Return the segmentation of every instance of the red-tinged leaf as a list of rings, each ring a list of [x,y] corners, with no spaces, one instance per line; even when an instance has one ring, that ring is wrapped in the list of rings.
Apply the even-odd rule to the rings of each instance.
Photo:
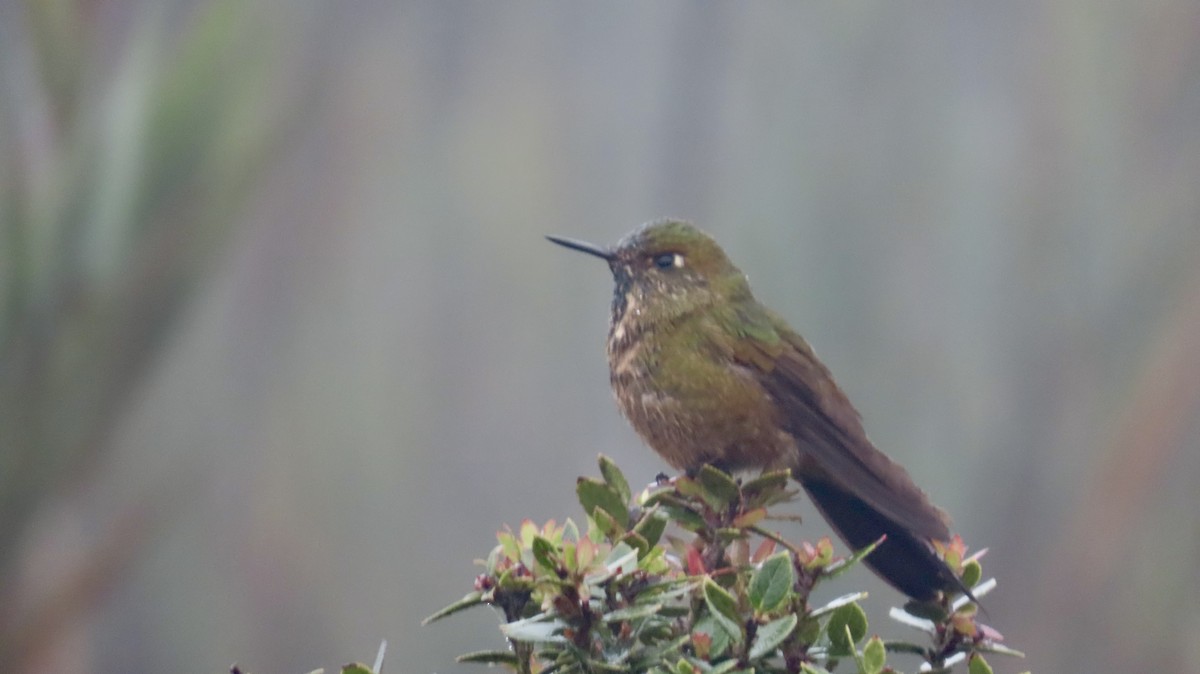
[[[977,622],[976,626],[979,632],[984,639],[994,642],[1000,642],[1004,640],[1003,635],[995,629],[988,625]]]
[[[589,539],[584,539],[579,542],[577,549],[577,561],[580,569],[589,569],[600,554],[600,546]]]
[[[949,542],[942,542],[934,541],[935,548],[954,572],[961,575],[963,561],[966,555],[966,546],[959,535],[954,535]]]
[[[687,550],[687,566],[688,574],[696,576],[706,574],[707,572],[701,554],[696,548],[689,546]]]
[[[829,565],[833,560],[833,546],[829,537],[822,537],[817,543],[815,548],[806,544],[806,552],[809,552],[809,559],[803,563],[805,568],[812,569],[822,568]]]
[[[692,638],[692,644],[697,657],[703,660],[708,660],[712,642],[712,637],[704,632],[693,632],[691,636]]]
[[[800,545],[800,553],[798,556],[802,564],[807,567],[812,560],[816,555],[816,551],[809,541],[802,541]]]
[[[693,625],[692,637],[701,636],[701,642],[706,644],[707,653],[704,658],[710,660],[721,657],[727,650],[731,642],[730,637],[713,616],[706,614]]]
[[[777,546],[775,541],[765,537],[751,556],[751,562],[756,564],[760,563],[774,552]]]

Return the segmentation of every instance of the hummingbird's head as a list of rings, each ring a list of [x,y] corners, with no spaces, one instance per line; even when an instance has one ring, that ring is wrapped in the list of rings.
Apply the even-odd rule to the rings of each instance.
[[[665,321],[749,292],[748,283],[740,270],[732,264],[718,244],[708,235],[685,221],[663,219],[647,223],[622,238],[614,248],[604,248],[580,241],[555,237],[546,237],[553,242],[607,260],[614,277],[613,321],[614,325],[629,311],[635,311],[638,320],[650,322]]]

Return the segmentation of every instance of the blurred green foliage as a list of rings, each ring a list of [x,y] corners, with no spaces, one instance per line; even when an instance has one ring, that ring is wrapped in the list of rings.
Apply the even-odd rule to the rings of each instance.
[[[113,430],[127,412],[184,308],[223,251],[250,186],[275,155],[292,118],[279,99],[263,95],[274,69],[268,44],[261,42],[263,19],[236,0],[220,0],[195,5],[171,40],[161,29],[167,11],[150,8],[127,25],[127,47],[109,63],[95,63],[91,46],[100,36],[85,4],[62,0],[5,6],[0,14],[3,95],[0,99],[0,390],[0,613],[0,660],[17,671],[60,627],[114,581],[123,566],[139,554],[155,527],[151,522],[181,484],[147,485],[146,493],[135,495],[106,540],[59,580],[59,591],[17,614],[17,568],[28,527],[43,506],[90,473],[110,448]],[[101,74],[106,88],[94,87]]]

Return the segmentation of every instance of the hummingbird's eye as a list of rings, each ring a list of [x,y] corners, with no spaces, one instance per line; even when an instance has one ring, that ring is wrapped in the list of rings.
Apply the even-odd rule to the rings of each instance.
[[[677,253],[662,253],[654,256],[653,260],[653,264],[660,269],[666,269],[683,266],[683,256]]]

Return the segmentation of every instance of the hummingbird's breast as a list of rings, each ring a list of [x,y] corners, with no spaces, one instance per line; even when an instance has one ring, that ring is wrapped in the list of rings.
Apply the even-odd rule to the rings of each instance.
[[[612,388],[621,412],[647,444],[677,470],[694,470],[707,463],[729,469],[781,467],[797,455],[796,440],[781,430],[776,407],[754,374],[736,363],[721,349],[722,331],[704,312],[664,325],[647,325],[628,312],[620,320],[614,321],[607,344]]]

